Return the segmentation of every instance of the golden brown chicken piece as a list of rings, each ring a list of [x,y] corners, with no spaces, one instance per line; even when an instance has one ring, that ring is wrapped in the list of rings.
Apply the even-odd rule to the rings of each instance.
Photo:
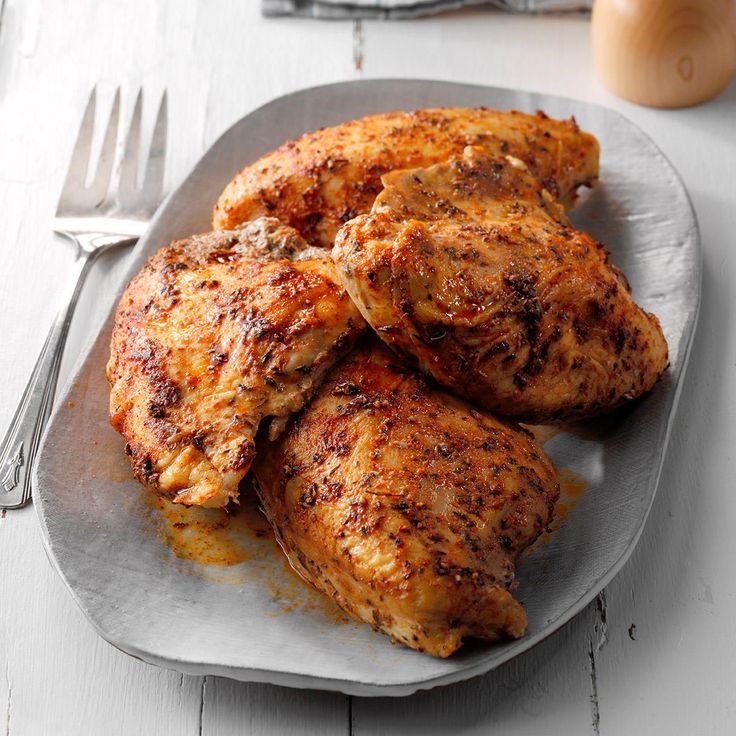
[[[172,243],[152,257],[124,293],[117,311],[107,372],[111,387],[110,412],[112,426],[125,437],[136,478],[152,489],[178,503],[217,507],[237,497],[238,484],[253,462],[255,433],[262,418],[273,417],[271,429],[275,435],[291,413],[301,409],[331,366],[349,349],[364,329],[364,322],[345,292],[326,253],[308,247],[295,231],[268,217],[231,232],[208,233]]]
[[[358,348],[332,371],[315,398],[275,443],[264,439],[253,467],[261,501],[293,566],[313,585],[329,595],[348,613],[412,648],[445,658],[457,649],[465,636],[489,640],[523,636],[527,623],[523,608],[513,597],[515,559],[548,525],[560,491],[554,470],[531,435],[517,425],[499,420],[428,384],[426,378],[398,363],[395,356],[377,341]]]
[[[429,168],[394,172],[384,177],[385,189],[377,199],[371,214],[358,217],[341,228],[333,254],[351,296],[369,323],[388,344],[407,355],[439,382],[490,410],[534,422],[593,415],[650,390],[667,366],[667,345],[657,318],[636,306],[623,275],[609,264],[606,248],[572,226],[560,205],[519,160],[509,157],[490,159],[482,149],[468,147],[463,156]]]
[[[397,112],[374,115],[307,134],[266,155],[240,172],[222,193],[213,215],[213,227],[227,229],[255,217],[271,215],[294,227],[312,244],[331,248],[337,231],[343,223],[359,214],[369,212],[375,198],[382,188],[381,176],[391,170],[428,166],[461,154],[466,144],[480,145],[494,155],[510,154],[524,161],[546,186],[567,205],[573,204],[578,186],[594,184],[598,176],[598,143],[594,137],[581,131],[573,119],[562,121],[551,119],[542,113],[499,112],[482,108],[442,108],[415,111],[411,113]]]

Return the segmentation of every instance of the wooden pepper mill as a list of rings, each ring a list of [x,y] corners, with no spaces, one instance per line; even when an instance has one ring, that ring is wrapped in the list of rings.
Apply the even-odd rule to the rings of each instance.
[[[605,85],[617,95],[640,104],[656,107],[685,107],[703,102],[717,95],[728,85],[736,65],[736,0],[595,0],[592,17],[592,44],[598,75]]]

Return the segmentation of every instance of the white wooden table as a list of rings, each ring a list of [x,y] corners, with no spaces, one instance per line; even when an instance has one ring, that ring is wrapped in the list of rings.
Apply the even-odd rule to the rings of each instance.
[[[100,3],[95,0],[4,0],[0,42],[0,426],[8,422],[71,271],[73,253],[49,234],[49,224],[90,86],[99,84],[102,108],[109,106],[115,85],[122,84],[129,115],[136,87],[143,85],[152,102],[164,87],[169,88],[171,153],[167,174],[169,185],[178,182],[220,132],[245,113],[272,98],[300,87],[359,77],[427,77],[515,87],[582,98],[615,107],[643,127],[670,157],[689,188],[700,223],[705,256],[703,301],[698,332],[658,496],[640,545],[624,570],[591,607],[539,647],[493,673],[465,684],[397,700],[375,700],[186,676],[152,667],[120,653],[94,634],[46,560],[32,507],[0,516],[0,733],[8,736],[292,734],[735,734],[736,730],[736,560],[736,483],[733,469],[736,420],[736,83],[715,101],[695,109],[665,112],[639,108],[610,96],[597,81],[592,67],[588,22],[581,18],[528,18],[469,11],[416,22],[355,24],[261,19],[256,0],[132,0]],[[103,257],[81,305],[64,370],[66,374],[95,321],[95,296],[119,279],[122,257]]]

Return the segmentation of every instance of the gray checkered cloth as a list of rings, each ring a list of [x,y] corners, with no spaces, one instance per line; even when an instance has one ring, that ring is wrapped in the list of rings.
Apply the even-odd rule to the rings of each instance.
[[[569,12],[590,10],[593,0],[262,0],[262,11],[265,16],[296,16],[328,19],[365,18],[396,19],[417,17],[470,6],[485,6],[520,12]]]

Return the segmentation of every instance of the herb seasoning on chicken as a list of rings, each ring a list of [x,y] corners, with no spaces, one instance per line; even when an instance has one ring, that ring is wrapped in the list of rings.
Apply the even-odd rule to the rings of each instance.
[[[573,119],[563,121],[550,118],[543,113],[500,112],[483,108],[440,108],[378,114],[309,133],[265,155],[238,174],[222,193],[213,214],[213,227],[227,229],[255,217],[269,214],[296,228],[311,244],[331,248],[337,231],[343,223],[359,214],[369,212],[375,198],[383,188],[381,176],[393,170],[429,166],[461,154],[466,145],[478,145],[492,155],[510,154],[523,161],[567,207],[574,202],[577,189],[583,185],[591,185],[597,180],[599,147],[593,136],[580,130]]]
[[[310,582],[329,595],[349,613],[412,648],[440,657],[450,656],[467,636],[488,640],[523,636],[527,622],[523,607],[513,598],[515,558],[548,526],[560,488],[552,466],[531,435],[517,425],[493,417],[431,386],[424,377],[401,365],[377,340],[357,349],[332,371],[313,400],[274,443],[263,437],[253,466],[261,501],[293,566]]]
[[[366,325],[337,279],[333,263],[323,251],[310,248],[295,231],[273,219],[263,218],[235,231],[210,233],[175,242],[155,254],[125,291],[118,306],[107,373],[111,384],[110,411],[112,426],[123,435],[136,477],[151,489],[177,503],[221,507],[237,496],[239,483],[251,465],[254,454],[254,438],[261,420],[270,416],[273,435],[291,413],[300,409],[319,384],[325,372],[351,347]]]
[[[369,215],[359,216],[340,229],[333,254],[347,289],[364,316],[385,342],[403,353],[442,384],[490,410],[535,422],[596,415],[651,389],[667,366],[667,345],[657,318],[636,306],[622,273],[610,265],[605,247],[573,227],[561,206],[524,163],[512,157],[490,158],[483,149],[468,147],[462,156],[428,168],[393,172],[383,177],[385,187]]]

